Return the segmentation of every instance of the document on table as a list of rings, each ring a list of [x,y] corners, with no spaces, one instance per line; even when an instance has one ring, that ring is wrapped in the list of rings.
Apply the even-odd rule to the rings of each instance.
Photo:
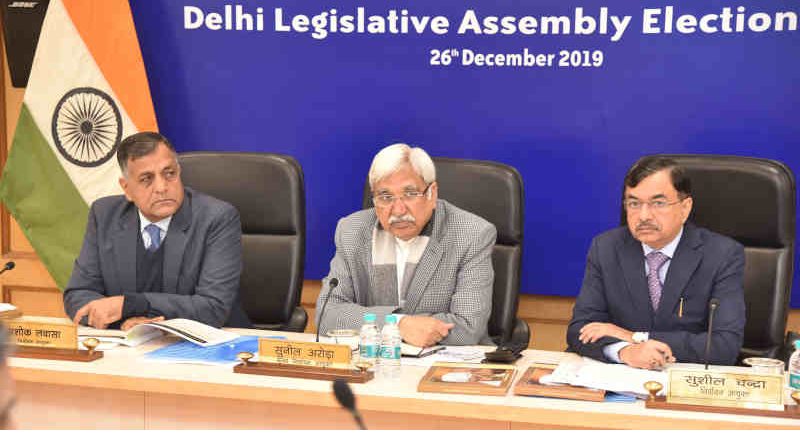
[[[542,379],[539,383],[548,384],[569,384],[575,386],[581,386],[626,394],[634,394],[638,396],[647,396],[648,392],[644,388],[644,383],[648,381],[656,381],[660,383],[666,388],[667,382],[667,373],[659,371],[653,371],[633,368],[623,364],[612,364],[604,363],[583,357],[566,357],[551,374]]]
[[[89,338],[96,338],[101,342],[101,346],[97,349],[104,350],[110,349],[118,345],[122,345],[131,347],[135,347],[160,337],[164,335],[164,332],[156,329],[143,330],[143,329],[125,331],[112,329],[98,329],[85,326],[78,326],[78,330],[79,342]]]
[[[230,341],[212,346],[201,346],[185,340],[165,346],[144,355],[145,359],[174,363],[203,364],[232,366],[238,363],[237,354],[241,352],[258,353],[258,336],[240,336]],[[285,336],[271,336],[265,338],[285,339]]]
[[[537,350],[535,351],[531,351],[529,357],[531,357],[532,364],[537,365],[557,365],[563,360],[571,354],[567,353],[558,351],[551,351]]]
[[[446,346],[445,348],[429,355],[419,358],[402,356],[401,361],[402,365],[419,366],[429,367],[436,362],[476,363],[480,363],[484,359],[486,348],[473,346]]]

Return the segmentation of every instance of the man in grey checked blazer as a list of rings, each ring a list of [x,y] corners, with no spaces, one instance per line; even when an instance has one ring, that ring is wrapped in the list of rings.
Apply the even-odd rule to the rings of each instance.
[[[369,176],[375,208],[359,211],[340,220],[335,233],[336,252],[318,298],[316,322],[322,334],[334,329],[359,329],[365,313],[375,313],[380,326],[386,314],[400,314],[399,328],[405,342],[418,346],[478,344],[491,344],[487,331],[494,277],[491,254],[496,238],[496,229],[491,223],[438,198],[434,163],[423,150],[402,144],[395,144],[381,150],[373,161]],[[331,290],[330,282],[335,277],[340,284]],[[327,306],[323,314],[321,309],[327,300]]]

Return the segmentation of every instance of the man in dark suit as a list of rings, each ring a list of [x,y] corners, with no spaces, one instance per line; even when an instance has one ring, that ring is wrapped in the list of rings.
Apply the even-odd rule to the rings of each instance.
[[[668,159],[655,157],[642,160],[633,165],[626,175],[623,202],[627,217],[627,226],[614,229],[597,236],[590,247],[584,280],[566,336],[570,350],[595,359],[649,369],[659,368],[669,361],[704,362],[710,299],[719,300],[712,330],[710,363],[731,365],[735,363],[743,340],[745,313],[743,284],[744,262],[744,246],[731,239],[686,222],[692,208],[691,186],[689,178],[675,162]]]
[[[227,203],[184,187],[180,177],[180,168],[174,148],[167,139],[158,133],[144,132],[127,137],[117,147],[117,157],[122,173],[120,183],[125,194],[98,199],[91,206],[83,245],[64,295],[65,311],[78,323],[85,319],[87,324],[97,328],[118,327],[125,329],[155,319],[187,318],[215,326],[250,327],[249,322],[240,305],[238,292],[241,269],[241,226],[238,211]]]

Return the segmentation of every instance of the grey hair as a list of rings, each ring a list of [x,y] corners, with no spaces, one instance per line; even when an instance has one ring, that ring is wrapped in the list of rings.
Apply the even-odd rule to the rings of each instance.
[[[127,165],[129,160],[135,160],[153,153],[161,143],[168,148],[172,153],[178,163],[178,158],[176,150],[170,141],[164,136],[156,132],[140,132],[129,136],[120,142],[116,148],[116,154],[118,163],[123,177],[127,178]]]
[[[436,180],[436,172],[434,164],[431,158],[422,148],[416,147],[413,148],[406,144],[398,143],[386,147],[377,153],[372,162],[368,177],[370,188],[374,190],[376,183],[389,176],[407,164],[422,178],[427,186]]]

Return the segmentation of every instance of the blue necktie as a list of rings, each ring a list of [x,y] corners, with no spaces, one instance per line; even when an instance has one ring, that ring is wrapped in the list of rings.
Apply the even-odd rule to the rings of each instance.
[[[149,248],[147,249],[149,252],[153,252],[157,251],[160,246],[161,242],[161,235],[160,237],[161,230],[156,224],[150,224],[145,227],[145,230],[149,235],[151,242]]]

